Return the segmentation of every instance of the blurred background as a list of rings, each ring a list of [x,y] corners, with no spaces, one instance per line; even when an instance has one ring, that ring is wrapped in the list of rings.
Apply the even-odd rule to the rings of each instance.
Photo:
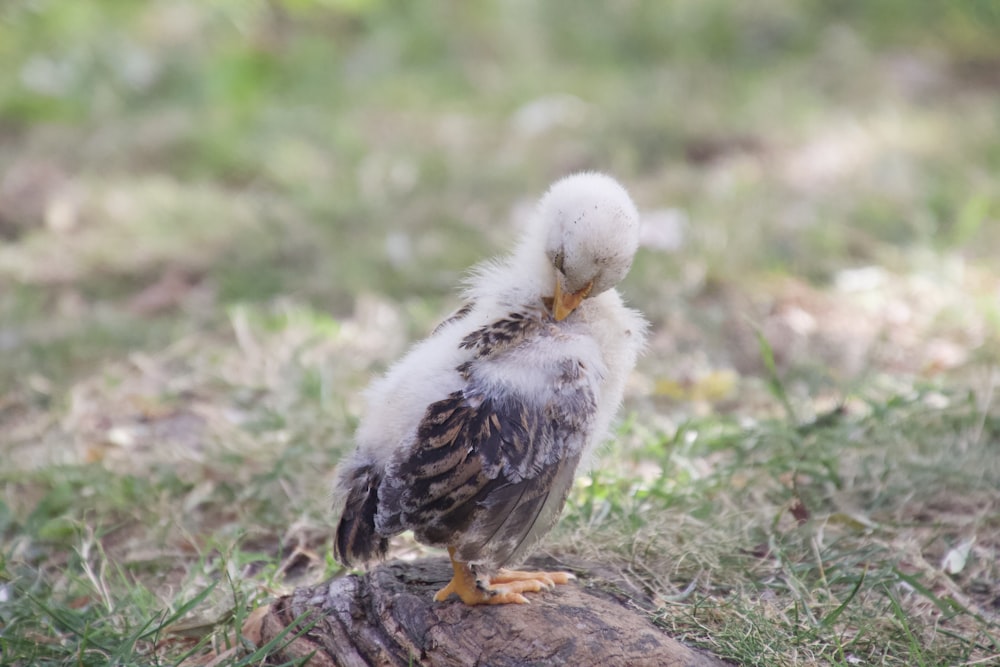
[[[20,618],[27,648],[43,635],[71,655],[71,632],[18,593],[24,589],[115,645],[132,646],[120,634],[226,574],[236,596],[213,592],[214,606],[239,615],[306,571],[316,578],[340,571],[329,555],[328,477],[351,439],[366,383],[460,303],[455,290],[469,265],[509,249],[535,201],[554,179],[584,168],[609,172],[627,185],[644,216],[643,246],[622,291],[654,324],[651,344],[628,388],[623,427],[599,474],[580,481],[555,544],[582,554],[580,535],[610,553],[636,538],[662,559],[635,576],[659,594],[677,595],[673,580],[713,604],[737,590],[806,606],[770,554],[786,548],[793,563],[813,562],[814,535],[797,532],[813,511],[851,544],[823,554],[819,570],[794,575],[826,587],[829,621],[819,632],[799,616],[753,618],[775,632],[742,652],[717,646],[719,636],[746,637],[743,606],[682,627],[739,662],[788,640],[788,661],[815,639],[817,655],[844,655],[838,634],[895,613],[881,589],[966,545],[956,579],[978,624],[997,599],[998,422],[990,414],[1000,343],[1000,4],[991,0],[762,0],[405,2],[397,0],[2,0],[0,9],[0,489],[0,650]],[[920,584],[926,613],[906,607],[915,636],[939,642],[937,570]],[[928,665],[981,657],[955,638],[979,636],[976,624],[952,630],[958,650]],[[805,426],[832,416],[859,419],[817,435]],[[866,650],[876,657],[891,639],[875,634]],[[853,578],[827,580],[823,563]],[[682,604],[662,617],[682,625]],[[900,657],[913,646],[897,632]]]
[[[626,183],[646,216],[644,248],[625,291],[656,323],[665,352],[704,354],[708,365],[754,372],[757,343],[744,335],[748,317],[766,329],[781,363],[826,365],[853,378],[876,361],[914,371],[959,365],[997,336],[996,268],[1000,141],[1000,12],[994,2],[737,2],[693,1],[410,3],[379,0],[34,2],[4,2],[0,22],[0,387],[33,372],[48,380],[72,377],[133,346],[154,349],[192,330],[216,326],[230,305],[286,298],[340,319],[371,296],[404,305],[406,339],[421,334],[454,302],[454,287],[467,266],[508,247],[530,205],[552,180],[578,169],[603,169]],[[986,305],[976,322],[964,306]]]

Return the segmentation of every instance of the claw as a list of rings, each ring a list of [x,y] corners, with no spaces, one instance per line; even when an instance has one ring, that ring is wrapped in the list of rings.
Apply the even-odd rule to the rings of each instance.
[[[448,548],[454,572],[453,579],[435,594],[434,599],[438,601],[445,601],[453,593],[458,595],[468,605],[489,604],[529,604],[530,602],[522,593],[554,589],[556,585],[568,583],[576,577],[570,573],[562,572],[530,572],[502,569],[486,581],[478,581],[470,566],[454,559],[454,549]]]

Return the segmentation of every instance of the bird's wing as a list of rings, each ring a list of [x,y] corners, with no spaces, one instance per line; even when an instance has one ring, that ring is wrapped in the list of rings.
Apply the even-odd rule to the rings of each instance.
[[[598,372],[576,357],[555,355],[540,364],[534,361],[531,372],[544,374],[541,391],[530,392],[515,384],[496,380],[501,364],[522,365],[532,345],[551,345],[554,333],[550,325],[529,314],[513,314],[467,336],[461,344],[475,356],[459,368],[466,386],[429,406],[418,428],[414,445],[406,449],[391,463],[379,491],[379,533],[411,528],[420,540],[433,544],[455,546],[458,559],[500,565],[522,552],[526,542],[542,535],[555,519],[569,489],[577,463],[591,429],[596,403]],[[484,364],[493,364],[487,380]]]

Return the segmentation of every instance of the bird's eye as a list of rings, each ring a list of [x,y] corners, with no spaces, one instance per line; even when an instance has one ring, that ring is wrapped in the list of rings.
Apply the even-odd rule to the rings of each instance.
[[[553,264],[561,273],[565,273],[564,268],[565,253],[564,249],[560,248],[556,253],[552,259]]]

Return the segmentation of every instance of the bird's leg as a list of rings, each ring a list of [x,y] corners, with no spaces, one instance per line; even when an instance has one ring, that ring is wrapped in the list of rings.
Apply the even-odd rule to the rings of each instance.
[[[456,560],[454,548],[449,547],[449,554],[453,568],[454,574],[450,582],[435,594],[435,601],[444,601],[453,593],[457,594],[463,602],[469,605],[490,604],[526,603],[529,601],[516,589],[496,589],[478,580],[472,568],[466,563]]]
[[[453,593],[458,594],[461,599],[468,604],[479,604],[479,598],[482,593],[479,589],[475,574],[467,564],[457,561],[454,557],[455,549],[449,546],[448,551],[454,574],[448,584],[437,592],[433,598],[437,601],[445,601]]]
[[[502,569],[487,581],[478,580],[470,566],[454,558],[455,549],[449,546],[449,553],[454,572],[453,577],[449,583],[435,594],[435,601],[444,601],[453,593],[457,594],[467,605],[489,604],[528,603],[528,599],[521,594],[554,588],[555,584],[563,584],[574,578],[573,574],[558,572],[525,572]]]

